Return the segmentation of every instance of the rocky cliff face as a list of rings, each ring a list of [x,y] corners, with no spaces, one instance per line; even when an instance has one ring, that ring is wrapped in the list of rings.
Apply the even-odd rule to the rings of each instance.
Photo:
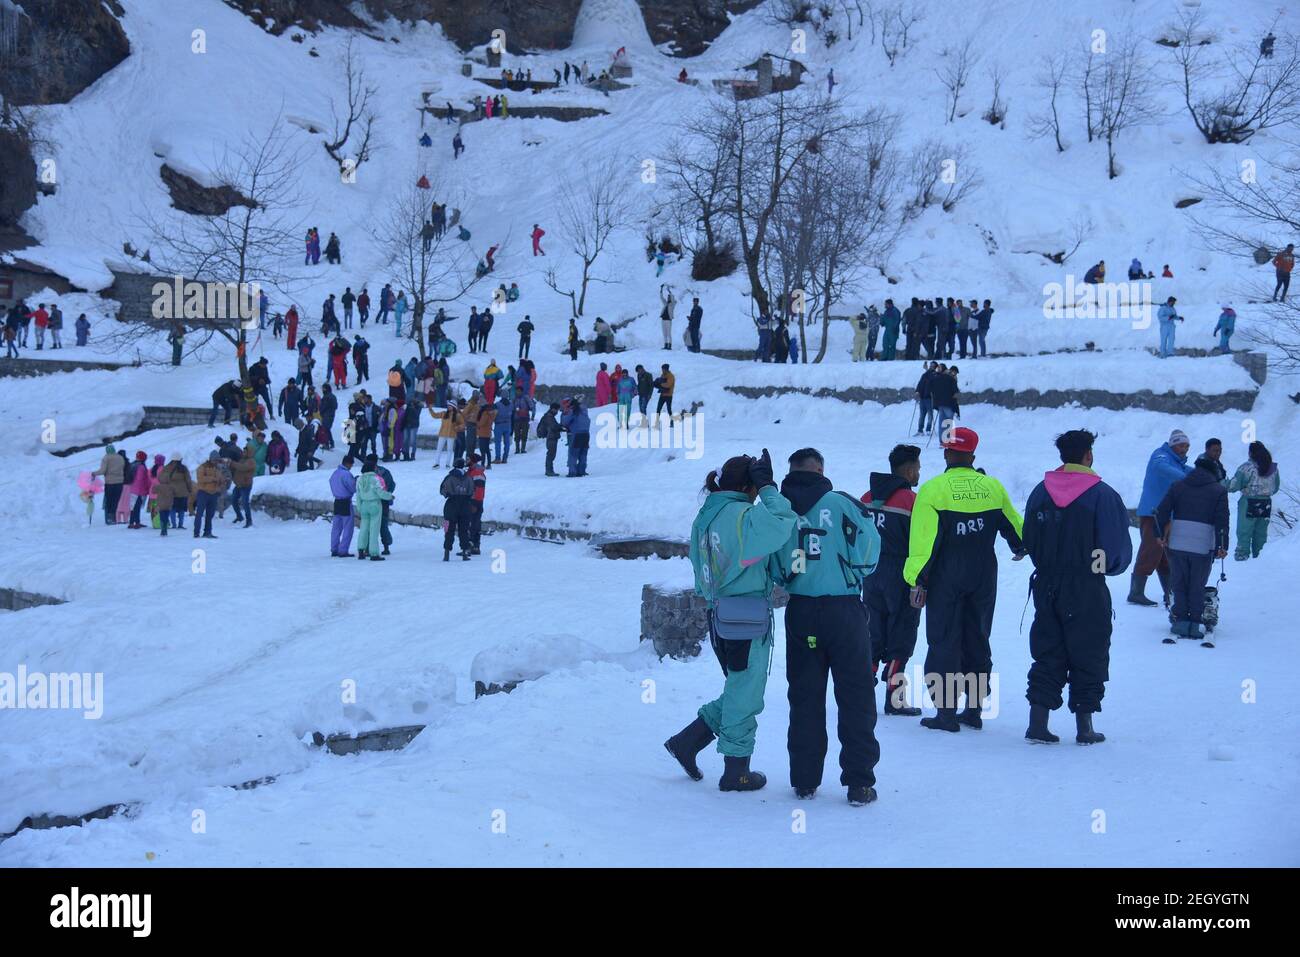
[[[20,19],[17,56],[0,67],[0,89],[11,102],[19,106],[41,104],[66,103],[127,57],[130,51],[128,39],[118,20],[124,13],[115,0],[21,0],[27,16]]]
[[[448,38],[464,50],[490,41],[493,29],[504,29],[510,51],[560,49],[569,46],[582,0],[546,0],[542,2],[521,2],[517,0],[363,0],[367,13],[378,21],[390,17],[403,21],[426,21],[440,24]],[[667,43],[678,57],[699,55],[728,25],[728,15],[755,8],[761,0],[639,0],[649,34],[655,43]],[[325,26],[362,27],[345,0],[224,0],[231,6],[240,10],[265,29],[278,34],[295,25],[311,32]]]
[[[35,203],[37,192],[37,169],[26,138],[15,130],[0,128],[0,232],[7,232],[14,229],[23,213]]]

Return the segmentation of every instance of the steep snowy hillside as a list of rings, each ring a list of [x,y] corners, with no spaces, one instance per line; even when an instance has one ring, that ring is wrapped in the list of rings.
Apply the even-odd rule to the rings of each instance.
[[[64,277],[81,291],[35,290],[26,301],[61,304],[65,350],[23,351],[0,368],[0,522],[10,547],[0,567],[0,603],[54,602],[0,613],[0,678],[33,671],[99,674],[104,686],[93,721],[77,709],[0,708],[0,865],[732,865],[741,840],[757,865],[933,866],[960,845],[972,865],[1293,866],[1300,860],[1295,646],[1295,462],[1300,461],[1295,381],[1243,354],[1274,280],[1272,266],[1210,249],[1195,224],[1193,175],[1287,156],[1295,124],[1235,146],[1205,144],[1182,107],[1172,52],[1157,42],[1182,9],[1200,9],[1215,43],[1256,43],[1275,13],[1261,5],[1138,0],[929,1],[893,63],[869,27],[791,30],[768,0],[740,14],[697,56],[677,56],[635,0],[581,0],[567,49],[504,54],[456,47],[467,28],[371,20],[376,3],[347,8],[365,28],[264,26],[223,0],[119,0],[131,54],[70,102],[36,109],[57,182],[20,221],[35,243],[16,257]],[[853,363],[849,322],[831,321],[824,362],[780,365],[747,361],[757,342],[745,270],[708,283],[692,280],[690,258],[657,268],[644,254],[670,142],[765,54],[799,59],[809,94],[830,86],[845,111],[894,111],[900,155],[932,140],[935,162],[961,155],[955,176],[980,180],[949,212],[934,205],[907,221],[885,261],[865,263],[831,314],[935,295],[994,302],[988,358],[959,358],[960,423],[980,433],[977,464],[1002,482],[1017,510],[1059,460],[1052,442],[1068,429],[1096,432],[1096,469],[1133,510],[1153,451],[1183,429],[1195,455],[1215,436],[1231,473],[1256,437],[1270,447],[1283,479],[1267,546],[1256,560],[1226,563],[1218,646],[1168,645],[1165,610],[1127,604],[1128,575],[1108,580],[1115,611],[1102,747],[1027,747],[1030,561],[1013,562],[1001,543],[991,641],[996,683],[982,733],[930,734],[912,718],[880,717],[879,802],[851,810],[834,775],[837,699],[828,706],[832,742],[824,789],[812,805],[796,802],[787,777],[785,627],[781,613],[753,765],[770,776],[759,795],[718,794],[721,756],[703,752],[704,783],[689,782],[661,746],[721,685],[709,647],[691,661],[657,657],[643,635],[643,590],[673,594],[694,584],[684,550],[706,475],[732,456],[769,449],[780,481],[792,451],[815,445],[836,488],[860,497],[897,443],[919,444],[922,482],[945,471],[940,439],[920,434],[913,399],[920,361]],[[320,468],[255,477],[251,528],[219,518],[214,539],[110,525],[78,495],[78,478],[101,467],[107,448],[199,464],[238,426],[194,418],[238,368],[230,342],[191,335],[179,366],[163,333],[115,336],[114,274],[153,270],[137,256],[196,220],[174,207],[161,168],[213,188],[233,153],[275,134],[296,156],[290,235],[338,235],[343,263],[304,265],[301,240],[286,244],[267,289],[273,314],[296,304],[316,345],[315,387],[328,380],[320,305],[327,295],[402,286],[386,229],[394,202],[424,175],[439,186],[427,196],[460,212],[471,263],[495,247],[495,272],[447,306],[451,380],[464,392],[518,361],[516,323],[528,315],[543,402],[594,391],[602,365],[674,371],[676,411],[698,413],[664,428],[616,429],[612,404],[593,410],[589,476],[550,483],[533,420],[526,449],[487,471],[482,555],[443,564],[441,470],[423,444],[412,461],[394,461],[393,546],[385,564],[330,560],[332,475],[347,448],[340,431],[359,386],[384,399],[388,370],[418,349],[391,324],[368,323],[371,380],[348,378]],[[1154,116],[1118,138],[1119,176],[1108,177],[1106,143],[1088,141],[1073,87],[1061,95],[1065,151],[1028,130],[1047,103],[1036,79],[1042,58],[1097,42],[1097,30],[1113,43],[1137,37],[1155,75]],[[615,354],[567,353],[568,290],[583,268],[564,231],[563,193],[612,169],[631,211],[598,256],[579,329],[585,339],[598,315],[617,325]],[[1153,317],[1048,316],[1044,304],[1101,259],[1117,281],[1133,257],[1154,271],[1152,298],[1178,297],[1180,354],[1161,360]],[[348,178],[322,146],[347,95],[342,64],[350,48],[373,91],[373,155]],[[437,110],[470,111],[506,67],[545,82],[584,62],[599,74],[621,49],[632,72],[607,93],[575,83],[508,95],[510,116],[449,122]],[[404,751],[343,757],[313,746],[313,735],[353,735],[424,726]],[[272,400],[299,371],[298,353],[268,327],[250,332],[247,359],[267,359]],[[489,306],[497,283],[519,284],[482,352],[468,351],[465,316]],[[940,76],[968,38],[980,58],[949,124]],[[1238,356],[1208,355],[1222,304],[1236,306]],[[593,546],[647,540],[671,557],[612,562]],[[682,349],[685,311],[699,298],[706,354]],[[659,297],[670,284],[679,302],[672,351],[663,349]],[[120,804],[130,810],[76,827],[42,828],[42,815],[78,816]],[[983,121],[996,65],[1009,111],[1001,126]],[[123,364],[25,376],[55,359]],[[579,109],[580,120],[518,116],[530,108]],[[176,423],[142,420],[145,407],[178,408]],[[87,314],[90,342],[74,346],[73,319]],[[279,416],[266,424],[296,445],[295,430]],[[1071,714],[1059,710],[1052,727],[1072,739]],[[912,668],[926,656],[923,624]]]

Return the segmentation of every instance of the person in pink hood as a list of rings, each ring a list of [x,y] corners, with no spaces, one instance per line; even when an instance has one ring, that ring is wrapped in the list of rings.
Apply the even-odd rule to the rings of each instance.
[[[153,487],[154,482],[147,464],[147,457],[145,451],[137,451],[132,468],[131,480],[126,486],[122,501],[130,501],[129,520],[129,528],[136,529],[144,527],[140,520],[142,508],[146,502]]]
[[[607,370],[607,364],[602,362],[596,377],[595,406],[599,407],[610,403],[612,399],[612,392],[610,376]]]

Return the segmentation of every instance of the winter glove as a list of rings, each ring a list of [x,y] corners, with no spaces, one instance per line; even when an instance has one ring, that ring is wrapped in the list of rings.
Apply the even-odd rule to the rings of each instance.
[[[753,486],[760,489],[769,485],[775,485],[771,460],[768,450],[764,447],[761,458],[751,459],[748,469],[748,474],[750,482]]]
[[[909,596],[909,602],[913,608],[921,609],[925,606],[927,594],[926,588],[917,584],[911,588]]]

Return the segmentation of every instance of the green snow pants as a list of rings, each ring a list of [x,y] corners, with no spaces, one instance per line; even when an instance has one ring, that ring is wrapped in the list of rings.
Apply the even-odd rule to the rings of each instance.
[[[1239,499],[1237,513],[1237,542],[1234,556],[1234,560],[1243,561],[1253,557],[1258,557],[1267,540],[1268,528],[1271,519],[1267,517],[1253,518],[1246,515],[1250,499],[1243,494]]]
[[[726,676],[723,691],[718,698],[702,706],[698,713],[718,738],[717,751],[724,756],[741,757],[753,755],[758,716],[763,710],[768,670],[774,646],[774,634],[770,629],[765,638],[746,642],[714,642],[714,649]],[[735,666],[744,664],[739,671]],[[748,649],[736,646],[749,645]]]
[[[382,505],[378,502],[367,502],[360,505],[360,514],[361,518],[359,536],[357,547],[359,552],[364,551],[371,556],[380,555],[380,531],[382,519]]]

